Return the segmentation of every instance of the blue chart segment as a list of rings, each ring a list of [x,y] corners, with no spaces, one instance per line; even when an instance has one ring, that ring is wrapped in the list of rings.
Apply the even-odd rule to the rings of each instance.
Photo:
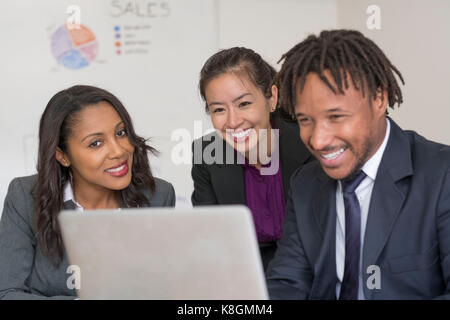
[[[98,43],[96,38],[90,29],[82,25],[77,28],[69,29],[65,26],[58,28],[53,34],[51,38],[51,51],[56,60],[66,68],[74,70],[86,67],[96,58],[98,50]]]

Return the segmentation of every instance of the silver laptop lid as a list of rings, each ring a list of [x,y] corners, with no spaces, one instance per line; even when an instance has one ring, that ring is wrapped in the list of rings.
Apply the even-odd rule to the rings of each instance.
[[[74,211],[61,211],[59,218],[64,243],[70,263],[80,270],[78,296],[83,299],[268,299],[268,296],[255,231],[250,211],[244,206],[212,206],[181,209],[165,208],[154,208],[88,211],[82,213]]]

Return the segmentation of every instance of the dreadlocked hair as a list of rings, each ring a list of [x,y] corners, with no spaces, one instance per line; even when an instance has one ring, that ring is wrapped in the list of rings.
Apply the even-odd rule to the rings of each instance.
[[[300,94],[303,90],[307,75],[311,72],[317,73],[321,80],[331,89],[334,94],[344,94],[344,85],[346,90],[349,86],[347,78],[348,74],[356,90],[360,90],[364,98],[367,90],[370,98],[376,99],[378,90],[387,91],[389,107],[393,108],[396,103],[400,105],[403,101],[402,93],[394,74],[395,72],[404,85],[403,77],[400,72],[389,60],[377,45],[358,31],[350,30],[331,30],[321,32],[319,36],[311,35],[284,54],[277,63],[284,61],[280,71],[276,76],[274,80],[280,90],[279,95],[279,103],[289,114],[294,115],[296,99],[296,83],[300,80]],[[330,71],[335,87],[324,74],[325,69]]]

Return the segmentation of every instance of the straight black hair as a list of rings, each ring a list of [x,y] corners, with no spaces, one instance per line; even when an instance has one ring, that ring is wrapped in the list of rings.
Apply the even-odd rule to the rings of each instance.
[[[222,49],[210,57],[205,63],[200,72],[199,89],[202,98],[205,102],[205,111],[209,112],[206,100],[205,89],[209,82],[223,74],[232,73],[239,75],[246,75],[253,84],[262,91],[263,95],[268,99],[273,95],[271,89],[274,84],[274,78],[276,74],[276,70],[257,53],[251,49],[243,47],[233,47],[226,49]],[[280,108],[277,108],[277,111],[270,114],[271,120],[275,114],[291,122],[292,118]]]

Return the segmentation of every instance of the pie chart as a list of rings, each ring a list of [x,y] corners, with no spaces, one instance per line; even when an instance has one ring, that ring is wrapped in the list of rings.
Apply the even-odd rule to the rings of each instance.
[[[96,58],[98,49],[98,43],[96,37],[90,29],[82,25],[77,26],[77,28],[69,28],[65,25],[56,30],[51,37],[51,51],[56,60],[66,68],[74,70],[86,67]]]

